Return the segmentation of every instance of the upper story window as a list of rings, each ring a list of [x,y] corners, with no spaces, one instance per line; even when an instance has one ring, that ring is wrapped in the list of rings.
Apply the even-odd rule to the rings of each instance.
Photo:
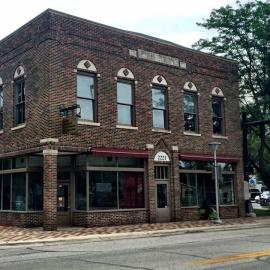
[[[97,117],[96,113],[97,109],[96,98],[97,93],[96,92],[96,69],[93,63],[87,60],[83,60],[81,61],[80,61],[77,67],[78,71],[77,76],[77,104],[80,105],[81,111],[81,119],[90,121],[95,122],[97,121]]]
[[[224,124],[224,97],[223,93],[221,89],[217,87],[215,87],[212,91],[212,101],[213,121],[213,134],[222,135],[226,134],[225,133]]]
[[[168,129],[168,114],[167,89],[167,83],[164,77],[160,76],[155,76],[152,82],[152,107],[153,113],[153,128],[160,129]]]
[[[23,124],[25,121],[25,86],[24,73],[25,75],[24,68],[21,66],[19,66],[16,70],[14,76],[14,124],[16,125]]]
[[[3,89],[2,84],[2,80],[0,77],[0,130],[3,129]]]
[[[198,114],[197,107],[198,109],[197,96],[197,90],[195,85],[191,82],[187,82],[184,86],[184,127],[185,131],[188,131],[196,133],[198,132]]]
[[[126,68],[123,68],[118,71],[117,78],[117,123],[120,125],[134,126],[135,122],[134,103],[134,77],[131,71]]]

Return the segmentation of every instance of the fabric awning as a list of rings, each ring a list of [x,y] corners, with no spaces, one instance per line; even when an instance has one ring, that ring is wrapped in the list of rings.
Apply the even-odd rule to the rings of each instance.
[[[180,160],[186,160],[203,161],[213,161],[213,155],[209,154],[203,154],[185,153],[180,153]],[[217,153],[217,160],[218,162],[233,163],[237,163],[240,161],[240,157],[228,156],[222,155],[218,155]]]

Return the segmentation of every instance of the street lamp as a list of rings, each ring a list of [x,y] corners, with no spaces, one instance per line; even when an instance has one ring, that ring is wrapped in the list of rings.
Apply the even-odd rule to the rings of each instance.
[[[216,154],[218,147],[222,144],[219,142],[212,142],[208,144],[210,149],[214,154],[214,168],[215,184],[216,202],[216,210],[217,216],[215,222],[217,224],[221,224],[222,222],[219,215],[219,190],[218,183],[217,166],[217,159]]]

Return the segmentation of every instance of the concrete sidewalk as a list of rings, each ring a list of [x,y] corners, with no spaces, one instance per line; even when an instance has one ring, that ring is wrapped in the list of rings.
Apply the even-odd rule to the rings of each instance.
[[[213,222],[205,220],[181,222],[162,223],[150,224],[144,224],[128,225],[104,227],[85,228],[77,227],[64,227],[60,228],[56,231],[45,231],[41,228],[28,228],[8,227],[0,226],[0,246],[7,245],[24,244],[43,243],[65,241],[89,240],[94,241],[109,239],[143,237],[153,235],[180,233],[190,233],[200,231],[213,231],[242,229],[270,226],[270,217],[251,218],[228,219],[223,220],[223,225],[215,225]]]

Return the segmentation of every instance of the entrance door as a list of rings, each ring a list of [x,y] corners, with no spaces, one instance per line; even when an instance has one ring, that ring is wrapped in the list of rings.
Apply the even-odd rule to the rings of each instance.
[[[168,181],[159,181],[157,182],[156,183],[156,192],[157,212],[157,222],[169,222],[170,220],[170,215],[169,198],[169,194]]]
[[[69,183],[58,183],[57,192],[57,221],[58,225],[63,226],[68,226],[71,224],[70,221],[71,217],[70,212],[70,188]]]

